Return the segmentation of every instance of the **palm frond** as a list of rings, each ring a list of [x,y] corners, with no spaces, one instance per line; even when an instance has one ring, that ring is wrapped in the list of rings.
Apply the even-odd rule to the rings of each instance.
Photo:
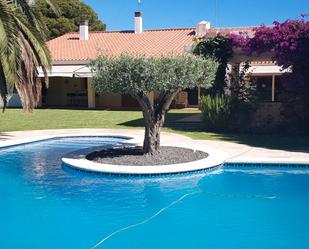
[[[49,51],[46,43],[45,34],[45,26],[40,17],[37,13],[35,7],[35,1],[25,0],[1,0],[0,3],[0,94],[4,103],[4,108],[6,105],[6,99],[8,88],[15,86],[21,99],[24,110],[30,111],[37,106],[40,100],[42,85],[41,80],[38,76],[38,68],[41,67],[45,77],[45,82],[48,84],[47,69],[50,65],[51,59]],[[54,7],[52,0],[45,0],[53,9]]]
[[[0,62],[2,66],[2,69],[5,75],[6,81],[9,84],[14,84],[17,79],[17,61],[18,57],[16,54],[16,48],[18,45],[18,34],[17,36],[18,30],[14,18],[14,14],[17,8],[8,1],[4,0],[0,5]]]
[[[22,59],[23,59],[20,70],[22,73],[23,77],[19,83],[16,86],[18,92],[24,107],[25,111],[30,111],[35,108],[38,104],[40,100],[42,87],[40,78],[38,76],[37,68],[40,66],[32,47],[29,42],[24,35],[20,32],[21,53]]]

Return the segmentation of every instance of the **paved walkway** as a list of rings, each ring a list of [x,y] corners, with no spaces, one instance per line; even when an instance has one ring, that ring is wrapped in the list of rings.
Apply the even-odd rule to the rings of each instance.
[[[284,163],[298,163],[309,164],[309,147],[307,152],[299,152],[284,150],[276,150],[254,147],[247,145],[230,142],[206,140],[194,140],[185,136],[173,133],[162,132],[162,138],[161,136],[162,145],[171,145],[197,148],[200,146],[207,147],[211,150],[219,150],[226,154],[226,162],[245,162]],[[0,133],[0,146],[6,146],[18,143],[29,142],[51,137],[63,136],[96,135],[121,135],[134,136],[138,142],[142,142],[144,130],[124,129],[67,129],[65,130],[51,130],[29,131],[5,132]]]

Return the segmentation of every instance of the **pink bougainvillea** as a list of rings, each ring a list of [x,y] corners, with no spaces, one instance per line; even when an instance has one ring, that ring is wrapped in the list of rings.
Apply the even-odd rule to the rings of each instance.
[[[230,35],[234,47],[241,48],[247,55],[260,54],[267,52],[271,52],[273,55],[273,59],[276,60],[277,64],[285,68],[297,66],[297,65],[306,63],[309,67],[309,23],[306,19],[306,15],[303,14],[300,20],[287,20],[281,23],[277,21],[275,21],[273,26],[267,26],[263,25],[254,29],[255,33],[253,37],[244,34],[234,35]]]
[[[306,19],[307,15],[302,15],[300,20],[287,20],[282,22],[275,21],[273,26],[263,26],[256,28],[253,37],[243,34],[230,36],[234,48],[240,48],[246,55],[253,56],[265,53],[270,53],[274,61],[284,69],[291,69],[292,73],[285,74],[282,80],[284,91],[284,98],[282,107],[280,113],[285,117],[284,126],[289,130],[293,130],[296,132],[309,132],[309,115],[308,111],[309,107],[309,23]]]
[[[206,38],[198,44],[195,53],[206,57],[214,57],[219,61],[221,70],[216,73],[221,77],[217,77],[219,83],[224,81],[226,74],[226,66],[228,62],[232,60],[233,55],[241,53],[239,57],[234,57],[239,60],[255,60],[257,56],[262,55],[262,59],[271,55],[271,59],[284,69],[292,69],[280,77],[282,89],[282,102],[280,113],[284,118],[280,127],[285,128],[286,131],[309,132],[309,58],[309,21],[306,20],[307,15],[302,15],[299,20],[287,20],[283,22],[275,21],[272,26],[267,26],[263,25],[253,30],[255,32],[224,35],[218,34],[217,37]],[[239,91],[237,87],[241,86],[240,80],[235,77],[236,84],[231,85],[236,87],[234,91],[242,94],[236,96],[243,96],[243,93]],[[218,90],[224,89],[221,84],[216,84],[215,93],[222,93]],[[240,68],[235,67],[238,73]],[[241,56],[243,54],[248,56]]]

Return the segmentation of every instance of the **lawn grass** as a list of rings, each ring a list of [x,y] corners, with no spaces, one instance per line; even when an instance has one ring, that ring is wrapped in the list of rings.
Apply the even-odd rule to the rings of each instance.
[[[56,109],[38,109],[33,111],[33,113],[25,113],[19,109],[7,109],[4,113],[0,114],[0,132],[30,130],[55,129],[90,128],[139,128],[143,129],[143,124],[142,113],[139,111],[121,111],[99,110],[78,110]],[[170,111],[167,117],[165,126],[163,130],[171,132],[176,132],[190,137],[194,139],[228,141],[246,144],[254,146],[278,149],[299,150],[305,150],[309,148],[309,136],[268,135],[232,134],[211,133],[203,131],[202,124],[197,123],[193,124],[189,123],[177,122],[180,119],[200,112],[196,109],[185,109],[183,110],[174,110]]]
[[[6,109],[5,112],[0,114],[0,132],[11,131],[33,130],[52,129],[86,128],[136,128],[138,127],[143,128],[142,111],[121,111],[99,110],[81,110],[59,109],[37,109],[30,113],[26,113],[19,109]],[[172,121],[194,114],[198,113],[198,109],[188,109],[184,110],[179,110],[171,111],[168,118]]]
[[[135,111],[125,111],[121,112],[117,111],[85,110],[48,109],[39,109],[35,110],[31,113],[26,113],[18,109],[8,109],[2,114],[0,114],[0,130],[3,131],[37,130],[46,129],[58,129],[81,128],[125,128],[121,123],[142,118],[141,112]]]

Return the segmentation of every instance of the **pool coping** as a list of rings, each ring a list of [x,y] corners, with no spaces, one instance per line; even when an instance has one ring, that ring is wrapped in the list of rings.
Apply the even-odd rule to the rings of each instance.
[[[137,141],[139,141],[139,137],[134,135],[130,136],[126,135],[117,135],[110,133],[99,134],[95,133],[88,133],[80,134],[76,135],[67,133],[69,134],[60,134],[48,135],[44,135],[34,138],[28,138],[16,139],[4,141],[0,141],[0,149],[5,148],[16,146],[29,144],[38,142],[47,141],[53,139],[66,138],[73,137],[71,138],[86,137],[105,137],[120,138],[127,139],[129,144],[131,140],[134,144]]]
[[[85,157],[80,159],[63,157],[62,162],[68,166],[75,169],[92,172],[109,174],[132,175],[145,175],[168,174],[184,173],[208,169],[222,165],[227,155],[221,151],[209,149],[204,146],[195,146],[185,145],[180,147],[187,148],[195,150],[199,150],[207,153],[209,156],[203,159],[191,162],[176,164],[145,166],[128,166],[96,163],[85,158],[86,155],[94,150],[84,149],[88,151],[83,156]],[[52,139],[74,137],[115,137],[128,139],[121,143],[129,146],[136,145],[134,146],[142,145],[143,137],[138,135],[134,135],[103,133],[99,134],[90,132],[76,135],[70,134],[62,134],[46,135],[33,138],[27,138],[4,141],[0,141],[0,148],[5,148],[19,145],[23,145]],[[166,146],[175,146],[173,145],[163,144]],[[76,152],[80,154],[80,150]]]
[[[207,152],[210,156],[207,161],[199,162],[199,164],[205,164],[198,167],[191,167],[192,171],[197,171],[210,168],[224,164],[243,164],[244,166],[252,164],[263,165],[261,164],[294,165],[309,165],[309,153],[301,154],[285,151],[267,149],[254,147],[227,142],[206,140],[196,140],[177,134],[164,132],[162,135],[163,140],[162,145],[169,146],[177,146],[181,143],[181,147],[197,149]],[[71,137],[115,137],[127,139],[126,143],[133,145],[141,145],[143,140],[143,130],[103,129],[59,129],[57,130],[49,130],[29,131],[21,132],[4,132],[3,134],[8,137],[7,140],[0,141],[0,148],[4,148],[14,146],[27,144],[52,139]],[[227,149],[236,147],[235,151],[239,151],[239,153],[230,153]],[[82,170],[80,167],[83,161],[78,161],[76,169]],[[169,175],[170,169],[168,169],[163,171]],[[184,167],[180,172],[188,172]],[[140,169],[142,166],[133,166]],[[98,165],[92,165],[97,169]],[[279,157],[275,156],[280,152]],[[119,166],[122,168],[128,166]],[[24,137],[20,139],[17,137]],[[125,174],[129,174],[127,171]]]

